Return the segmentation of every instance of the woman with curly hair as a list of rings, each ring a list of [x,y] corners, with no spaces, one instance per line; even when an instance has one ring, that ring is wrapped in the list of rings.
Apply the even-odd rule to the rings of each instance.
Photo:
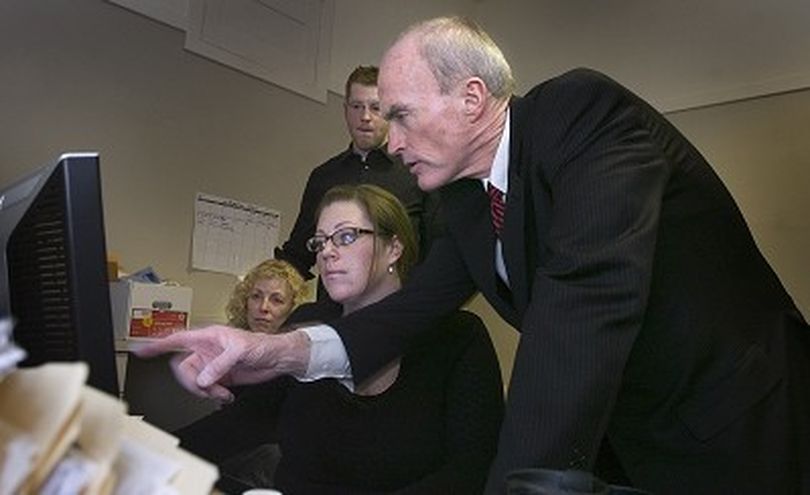
[[[308,297],[308,288],[304,280],[293,266],[286,261],[271,259],[263,262],[251,269],[235,287],[226,308],[228,326],[264,333],[276,333],[291,312]]]
[[[255,266],[235,286],[225,310],[228,326],[246,330],[273,334],[278,332],[290,313],[308,298],[309,288],[297,270],[289,262],[273,259],[269,259]],[[271,482],[280,454],[277,444],[269,442],[236,454],[222,461],[220,468],[229,475],[255,486],[265,486]]]

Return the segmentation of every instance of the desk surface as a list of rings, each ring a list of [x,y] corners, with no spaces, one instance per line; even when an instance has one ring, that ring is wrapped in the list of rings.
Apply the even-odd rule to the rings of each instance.
[[[128,405],[129,414],[142,415],[150,423],[166,431],[171,432],[215,411],[219,406],[215,401],[198,397],[185,390],[176,380],[169,366],[170,354],[150,359],[142,359],[130,354],[126,354],[126,371],[122,389],[122,397]]]

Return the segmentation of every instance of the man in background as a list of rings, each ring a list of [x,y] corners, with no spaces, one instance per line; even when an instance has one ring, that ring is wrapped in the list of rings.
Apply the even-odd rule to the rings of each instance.
[[[315,212],[322,197],[327,190],[336,185],[369,183],[382,187],[396,196],[406,208],[419,238],[421,259],[427,253],[430,240],[435,233],[436,196],[425,193],[419,189],[416,180],[398,158],[387,154],[384,147],[387,137],[389,123],[381,116],[377,85],[378,68],[374,66],[357,66],[348,77],[345,87],[344,117],[351,140],[348,148],[317,167],[310,174],[302,198],[298,216],[289,238],[282,246],[275,249],[275,258],[289,261],[307,280],[312,278],[310,271],[315,262],[315,254],[307,250],[306,241],[315,233]]]

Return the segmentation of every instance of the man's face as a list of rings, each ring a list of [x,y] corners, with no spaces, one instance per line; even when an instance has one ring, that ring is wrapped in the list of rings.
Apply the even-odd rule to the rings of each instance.
[[[470,144],[475,137],[470,132],[469,123],[465,117],[464,100],[459,88],[453,89],[446,94],[441,94],[438,83],[427,65],[418,53],[415,43],[406,38],[391,48],[383,58],[378,81],[383,116],[389,120],[388,148],[390,153],[398,155],[416,177],[420,188],[428,192],[465,176],[470,160]]]
[[[344,105],[344,114],[348,130],[350,134],[355,148],[360,151],[367,152],[378,147],[385,141],[388,130],[388,123],[381,117],[379,100],[377,87],[353,83]]]

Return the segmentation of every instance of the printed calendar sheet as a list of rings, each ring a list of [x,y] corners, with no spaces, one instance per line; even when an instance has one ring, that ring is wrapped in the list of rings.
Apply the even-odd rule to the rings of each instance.
[[[192,265],[194,269],[226,273],[242,276],[258,263],[272,257],[274,249],[278,243],[281,218],[280,212],[266,207],[197,192],[195,207],[195,216],[193,236]]]

